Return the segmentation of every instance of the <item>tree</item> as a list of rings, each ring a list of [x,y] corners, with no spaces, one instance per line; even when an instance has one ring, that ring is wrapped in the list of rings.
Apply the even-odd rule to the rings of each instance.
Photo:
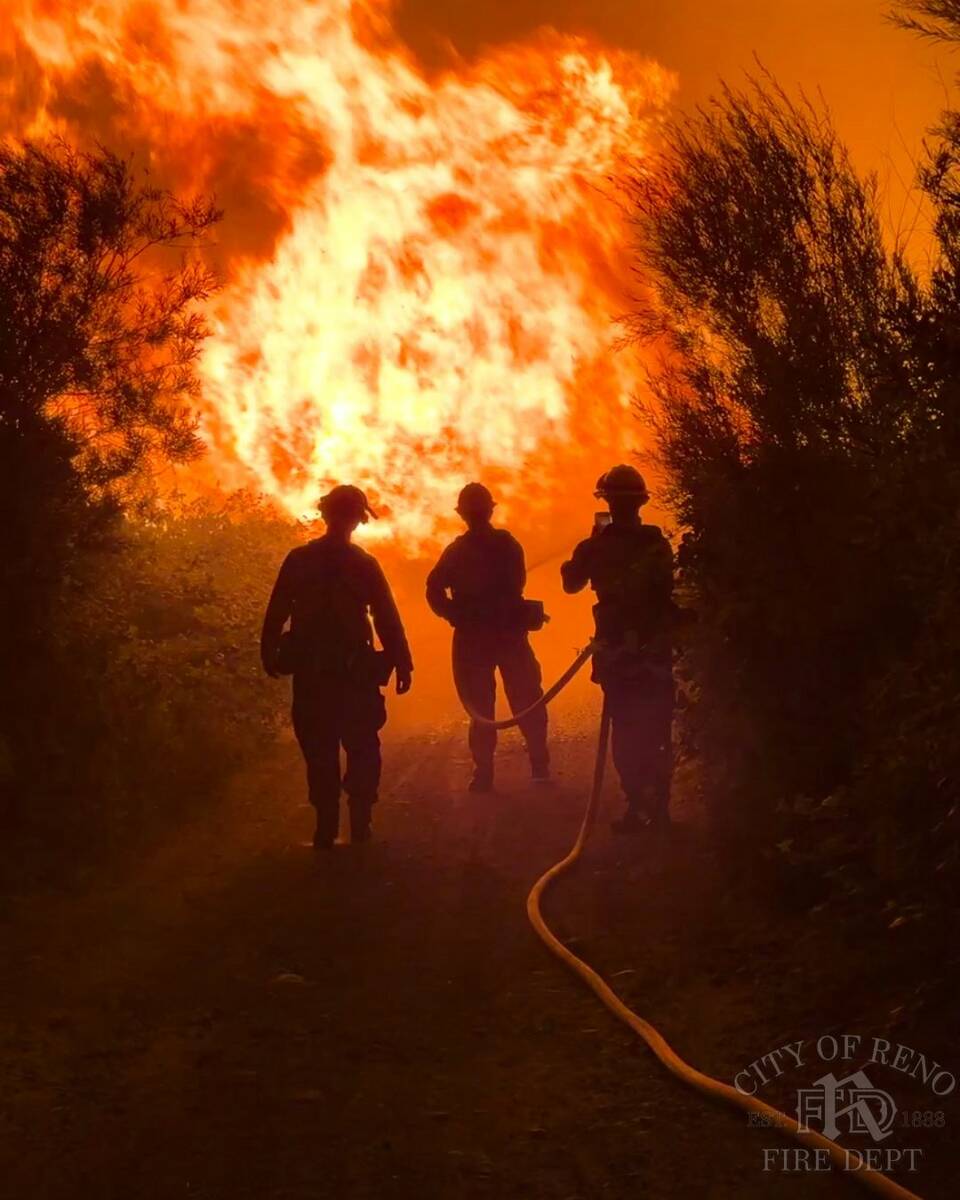
[[[197,304],[209,296],[214,280],[192,251],[220,216],[209,200],[182,201],[135,178],[129,165],[103,149],[83,154],[60,142],[25,142],[0,145],[0,476],[0,504],[5,515],[5,577],[0,614],[0,669],[11,682],[0,712],[8,756],[16,760],[32,716],[28,696],[31,679],[43,686],[42,649],[51,602],[77,570],[83,551],[101,542],[138,479],[155,463],[187,460],[201,451],[190,406],[197,389],[195,364],[206,329]]]
[[[960,40],[960,0],[909,0],[909,2],[898,6],[891,15],[893,21],[902,28],[935,40],[949,42]]]
[[[955,183],[960,122],[949,113],[920,180],[932,203],[937,253],[928,277],[920,279],[883,239],[873,179],[860,179],[824,113],[805,102],[793,102],[768,77],[739,92],[726,87],[712,107],[669,129],[660,159],[644,165],[625,185],[635,218],[637,267],[654,282],[653,299],[632,314],[633,333],[658,343],[663,355],[650,380],[653,400],[644,410],[685,536],[680,558],[685,584],[697,598],[702,617],[683,656],[691,701],[684,715],[686,740],[696,748],[715,813],[750,834],[785,846],[782,814],[804,812],[830,798],[829,814],[850,813],[850,832],[887,879],[894,870],[916,898],[938,895],[954,912],[960,900],[951,866],[960,862],[960,727],[956,696],[960,665],[960,526],[960,190]],[[819,847],[823,825],[806,835]],[[816,877],[828,876],[821,856]]]
[[[890,544],[910,546],[908,511],[898,512],[903,458],[929,418],[912,347],[926,310],[920,286],[904,262],[885,250],[872,181],[859,179],[825,115],[763,80],[740,92],[726,88],[710,109],[672,127],[659,160],[629,180],[640,270],[655,282],[656,300],[633,314],[634,333],[659,341],[665,359],[650,381],[655,402],[647,410],[678,514],[688,531],[682,558],[686,580],[698,592],[705,617],[688,660],[699,699],[692,710],[701,749],[733,792],[750,791],[768,810],[775,799],[804,793],[821,797],[851,778],[859,759],[859,715],[874,671],[888,660],[892,637],[902,646],[915,636],[918,617],[908,575],[890,570]]]
[[[165,273],[158,270],[158,252],[194,245],[220,216],[207,200],[185,203],[158,189],[136,184],[128,164],[105,151],[82,154],[63,144],[24,143],[0,146],[0,280],[5,302],[0,317],[0,420],[5,449],[19,443],[18,454],[59,442],[91,498],[107,494],[154,455],[181,461],[200,451],[187,401],[197,392],[193,368],[206,329],[195,303],[209,296],[214,281],[199,262],[181,262]]]

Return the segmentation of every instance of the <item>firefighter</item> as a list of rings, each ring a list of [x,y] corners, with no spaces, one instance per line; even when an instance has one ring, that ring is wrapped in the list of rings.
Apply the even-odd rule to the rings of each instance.
[[[611,720],[613,757],[627,801],[625,816],[613,825],[618,832],[633,832],[647,826],[668,826],[672,766],[671,733],[674,699],[672,671],[673,561],[671,546],[658,527],[642,523],[639,509],[650,498],[644,479],[633,466],[619,465],[606,472],[598,481],[595,495],[607,503],[609,514],[599,513],[592,536],[581,542],[560,569],[565,592],[577,593],[589,583],[598,597],[594,609],[597,645],[592,676],[603,690]]]
[[[513,712],[525,710],[542,696],[540,667],[529,640],[529,632],[545,623],[541,604],[522,598],[527,574],[522,546],[507,530],[491,525],[495,503],[486,486],[470,482],[460,492],[456,510],[467,528],[443,553],[427,579],[426,594],[431,610],[454,626],[452,651],[454,676],[463,701],[483,717],[494,718],[497,669]],[[468,737],[475,768],[469,787],[472,792],[489,792],[493,789],[496,731],[472,719]],[[535,783],[550,782],[546,710],[542,707],[520,722]]]
[[[351,842],[364,842],[370,838],[371,809],[377,798],[381,767],[379,732],[387,719],[382,689],[395,671],[398,695],[410,690],[413,665],[401,620],[385,575],[375,559],[350,541],[357,526],[374,516],[364,493],[357,487],[339,484],[320,500],[320,512],[327,528],[324,535],[292,550],[283,562],[267,607],[261,635],[261,658],[267,675],[292,674],[292,721],[305,762],[309,799],[316,811],[315,850],[331,849],[338,831],[341,785],[349,798]],[[346,755],[346,770],[341,780],[340,746]],[[373,629],[384,649],[374,650]],[[290,631],[282,632],[289,618]]]

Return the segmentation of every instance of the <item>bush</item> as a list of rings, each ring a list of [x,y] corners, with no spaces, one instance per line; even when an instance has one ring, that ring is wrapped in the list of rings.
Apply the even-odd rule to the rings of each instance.
[[[922,282],[883,241],[873,180],[858,177],[826,116],[763,80],[742,93],[727,89],[709,110],[673,128],[660,161],[631,180],[640,262],[658,283],[656,303],[634,314],[636,335],[659,340],[665,359],[651,381],[655,402],[646,410],[677,513],[687,530],[680,559],[685,586],[695,594],[702,617],[683,660],[692,700],[686,711],[684,736],[700,756],[707,793],[718,821],[770,844],[783,834],[783,814],[810,813],[825,800],[835,817],[845,810],[872,865],[929,893],[933,867],[956,856],[956,832],[950,833],[960,787],[960,720],[956,700],[960,647],[960,595],[954,582],[960,479],[958,445],[956,221],[941,219],[936,226],[943,253],[930,281]],[[951,150],[941,147],[924,179],[941,216],[953,202]]]
[[[40,835],[54,847],[120,842],[182,818],[213,800],[232,773],[250,767],[275,735],[280,697],[259,669],[258,636],[264,603],[291,532],[290,525],[253,498],[240,494],[217,502],[176,500],[150,519],[126,517],[112,545],[88,554],[59,590],[43,654],[34,661],[32,677],[21,681],[26,694],[45,698],[32,706],[29,745],[20,747],[37,768],[14,792],[17,800],[9,815],[22,834]]]

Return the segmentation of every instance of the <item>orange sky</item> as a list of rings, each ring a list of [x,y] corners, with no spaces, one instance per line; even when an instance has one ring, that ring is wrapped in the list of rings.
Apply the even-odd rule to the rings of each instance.
[[[800,85],[811,95],[820,89],[860,167],[877,173],[883,190],[886,219],[893,230],[910,228],[916,211],[905,196],[925,131],[945,103],[960,60],[943,50],[895,28],[884,18],[891,5],[883,0],[746,0],[716,3],[709,0],[484,0],[483,4],[453,0],[401,0],[396,24],[421,57],[432,63],[442,63],[449,44],[468,57],[484,44],[520,37],[545,24],[570,32],[588,31],[615,45],[642,51],[680,75],[679,103],[686,108],[707,99],[721,77],[734,82],[753,66],[754,54],[787,86]]]

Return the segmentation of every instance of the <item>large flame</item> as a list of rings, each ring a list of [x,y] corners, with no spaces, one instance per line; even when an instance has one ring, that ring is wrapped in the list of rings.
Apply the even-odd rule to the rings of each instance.
[[[216,189],[227,211],[217,255],[227,280],[211,312],[214,332],[202,360],[205,432],[213,471],[224,485],[255,484],[297,516],[312,510],[321,485],[347,479],[363,484],[388,517],[380,527],[413,544],[433,537],[459,483],[478,476],[494,482],[507,506],[521,492],[531,502],[569,479],[574,462],[618,449],[636,366],[614,351],[614,318],[625,302],[623,223],[605,185],[625,157],[641,157],[673,81],[655,64],[550,32],[430,79],[390,32],[388,3],[362,0],[5,0],[15,17],[5,50],[16,84],[0,94],[7,129],[54,128],[145,154],[164,183]]]

